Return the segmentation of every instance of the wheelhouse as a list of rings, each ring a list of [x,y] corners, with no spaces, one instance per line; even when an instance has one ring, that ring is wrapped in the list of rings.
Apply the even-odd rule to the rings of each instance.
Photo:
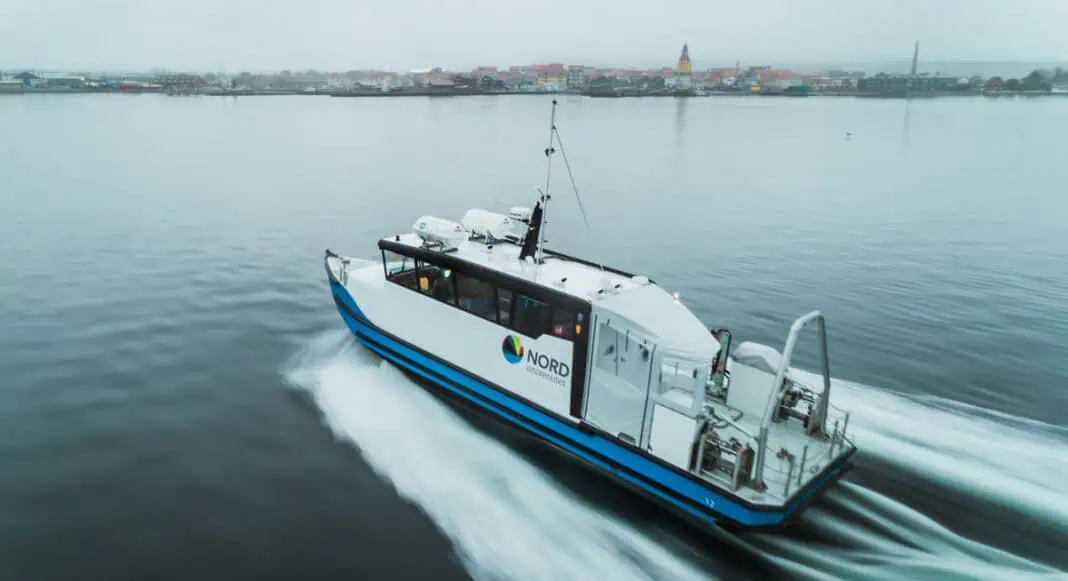
[[[431,246],[414,246],[396,239],[379,241],[385,280],[438,301],[450,307],[467,313],[484,321],[533,339],[548,335],[571,342],[573,367],[568,374],[571,397],[570,416],[580,419],[585,385],[591,303],[573,295],[463,259],[455,250],[438,250]]]

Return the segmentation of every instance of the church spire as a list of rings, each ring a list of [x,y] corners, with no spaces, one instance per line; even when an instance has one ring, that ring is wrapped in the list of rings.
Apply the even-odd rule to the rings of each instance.
[[[683,76],[688,77],[692,71],[692,66],[688,50],[688,44],[684,43],[676,68],[676,72]]]

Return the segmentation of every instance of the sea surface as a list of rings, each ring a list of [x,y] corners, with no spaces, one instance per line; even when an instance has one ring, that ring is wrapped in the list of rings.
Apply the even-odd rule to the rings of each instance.
[[[960,99],[903,101],[820,98],[593,99],[561,96],[556,122],[591,228],[587,231],[560,156],[556,156],[547,236],[552,247],[648,275],[674,292],[709,325],[728,326],[741,339],[781,346],[792,319],[816,308],[827,315],[837,405],[853,409],[850,428],[860,448],[856,469],[785,534],[702,534],[554,452],[495,424],[448,407],[350,339],[330,297],[322,264],[324,249],[375,260],[375,239],[407,230],[425,213],[457,220],[470,206],[499,210],[531,203],[544,180],[549,97],[342,99],[323,97],[168,97],[160,95],[29,95],[0,97],[0,577],[3,581],[190,579],[437,579],[515,580],[664,579],[1068,579],[1068,144],[1068,99]]]

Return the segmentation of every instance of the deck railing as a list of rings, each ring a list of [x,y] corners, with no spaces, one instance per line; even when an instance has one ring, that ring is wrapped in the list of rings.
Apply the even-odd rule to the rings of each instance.
[[[337,261],[338,267],[336,274],[337,281],[343,285],[347,285],[348,279],[348,272],[347,265],[350,263],[348,259],[326,248],[324,260],[324,264],[329,274],[335,274],[333,270],[330,267],[329,259],[334,257]]]

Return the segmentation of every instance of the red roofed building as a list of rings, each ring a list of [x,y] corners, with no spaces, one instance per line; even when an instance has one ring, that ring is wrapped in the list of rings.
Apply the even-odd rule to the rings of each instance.
[[[775,70],[767,69],[758,71],[757,77],[758,83],[764,87],[776,89],[785,89],[792,86],[799,86],[803,84],[803,76],[792,71],[786,70]]]
[[[566,85],[568,76],[565,65],[554,63],[552,64],[545,64],[535,65],[536,81],[539,85],[561,89]]]

